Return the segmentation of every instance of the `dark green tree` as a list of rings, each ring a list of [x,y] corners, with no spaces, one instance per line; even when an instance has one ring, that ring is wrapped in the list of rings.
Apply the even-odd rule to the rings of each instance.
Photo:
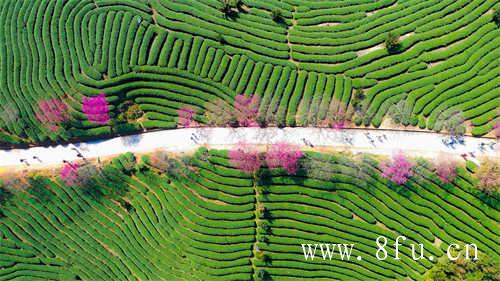
[[[389,32],[387,35],[385,42],[386,49],[391,53],[397,52],[399,49],[400,48],[399,35]]]
[[[284,21],[281,10],[280,10],[276,8],[274,8],[271,12],[272,19],[276,22],[282,22]]]
[[[426,281],[493,281],[500,280],[500,264],[493,259],[483,254],[479,253],[477,260],[473,260],[473,255],[468,259],[465,258],[464,253],[461,253],[459,258],[454,261],[450,260],[446,257],[439,261],[426,275]],[[454,253],[453,256],[457,256],[459,254]]]
[[[493,14],[493,21],[498,25],[496,26],[500,26],[500,9],[494,9]]]

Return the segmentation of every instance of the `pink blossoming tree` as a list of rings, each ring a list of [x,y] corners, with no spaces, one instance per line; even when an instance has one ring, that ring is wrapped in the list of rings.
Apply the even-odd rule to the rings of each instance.
[[[88,163],[83,165],[76,163],[67,162],[63,167],[60,172],[60,178],[66,185],[73,186],[83,186],[96,177],[101,175],[101,171],[98,167]]]
[[[261,153],[255,148],[243,143],[238,144],[238,148],[230,151],[229,154],[230,163],[238,169],[247,173],[254,174],[259,170],[263,162],[263,158]]]
[[[497,122],[493,127],[494,134],[497,139],[499,139],[500,137],[500,122]]]
[[[216,101],[210,102],[205,103],[205,111],[204,115],[207,120],[207,124],[213,126],[227,126],[230,122],[233,116],[232,107],[223,100],[218,98]]]
[[[478,189],[489,195],[492,195],[500,193],[500,161],[495,158],[483,158],[479,167],[475,172],[476,176],[479,180],[477,185]]]
[[[298,146],[285,143],[278,143],[272,145],[268,151],[266,155],[266,163],[270,169],[282,168],[286,170],[289,175],[295,174],[298,168],[299,160],[304,154]]]
[[[109,108],[107,100],[105,95],[106,94],[102,93],[97,96],[91,97],[90,98],[84,97],[82,107],[82,109],[86,116],[88,120],[94,123],[102,125],[106,125],[110,121],[109,112]]]
[[[243,95],[239,95],[235,97],[234,109],[236,117],[238,122],[240,126],[245,127],[251,127],[258,126],[258,123],[256,122],[258,115],[258,111],[260,102],[260,98],[256,95],[250,96]]]
[[[395,154],[394,154],[391,161],[387,161],[380,163],[380,167],[382,171],[382,176],[388,179],[397,184],[403,184],[407,182],[409,177],[413,175],[413,164],[408,160],[404,154],[401,151]]]
[[[323,120],[322,125],[336,129],[343,129],[347,127],[349,123],[349,118],[348,114],[346,110],[346,104],[335,98],[334,98],[330,104],[324,121]]]
[[[70,116],[68,112],[68,107],[63,101],[55,99],[50,99],[48,100],[42,100],[38,102],[38,110],[36,113],[36,117],[40,123],[47,127],[50,131],[56,132],[60,127],[60,125],[69,120]]]
[[[439,155],[439,156],[436,160],[435,165],[434,163],[435,168],[434,168],[436,173],[441,180],[442,182],[446,183],[451,182],[456,178],[457,172],[457,166],[458,164],[456,160],[447,155],[442,154],[444,155]]]
[[[184,127],[190,127],[194,121],[195,110],[193,108],[185,106],[178,109],[178,125]]]
[[[345,119],[345,112],[341,111],[338,116],[339,117],[338,120],[335,120],[330,124],[331,128],[338,130],[346,128],[348,123]]]
[[[12,104],[10,103],[6,103],[8,104],[0,105],[0,122],[0,126],[2,123],[9,126],[16,122],[19,117],[19,112],[17,108]]]
[[[76,163],[66,163],[63,167],[60,172],[60,179],[67,185],[72,186],[78,184],[80,181],[79,171],[80,167],[81,166]]]

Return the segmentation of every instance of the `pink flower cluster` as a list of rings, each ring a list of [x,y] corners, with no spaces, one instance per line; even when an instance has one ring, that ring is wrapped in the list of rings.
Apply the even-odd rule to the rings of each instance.
[[[194,120],[194,118],[193,118],[195,114],[196,113],[194,109],[190,107],[180,107],[178,111],[178,125],[184,127],[190,127],[192,124]]]
[[[234,106],[236,118],[240,126],[245,127],[253,127],[258,126],[256,120],[258,115],[258,111],[260,102],[260,98],[256,95],[251,96],[241,95],[236,95]]]
[[[230,163],[237,168],[245,172],[253,174],[253,173],[257,172],[262,165],[263,161],[263,158],[260,152],[256,149],[245,144],[239,144],[239,148],[230,151],[229,154]]]
[[[38,102],[38,110],[36,113],[36,118],[47,128],[51,131],[56,132],[59,128],[61,123],[63,123],[69,120],[70,116],[68,113],[68,108],[66,104],[60,100],[54,99],[50,99],[48,100],[43,100]]]
[[[90,98],[84,97],[83,102],[82,109],[86,116],[89,121],[102,125],[107,125],[110,120],[108,103],[105,95],[106,94],[102,93],[97,96],[91,97]]]
[[[298,146],[285,143],[278,143],[272,145],[265,155],[265,160],[269,168],[271,169],[284,168],[289,175],[295,174],[298,169],[299,160],[304,154]],[[238,148],[229,152],[229,158],[232,165],[241,170],[248,173],[254,173],[258,171],[262,165],[264,158],[263,153],[259,152],[257,149],[246,144],[240,143]]]
[[[382,176],[388,179],[397,184],[403,184],[407,182],[409,177],[413,175],[413,170],[412,172],[413,164],[409,161],[408,161],[406,157],[401,151],[393,155],[392,161],[389,161],[381,163],[380,167],[382,170]]]
[[[341,121],[336,121],[331,124],[331,126],[332,128],[337,130],[346,128],[347,126],[347,122],[344,120],[339,120]]]
[[[272,145],[268,151],[266,155],[266,163],[270,169],[282,168],[286,170],[289,175],[295,174],[298,168],[298,163],[300,159],[304,154],[298,146],[285,143],[278,143]]]
[[[447,182],[451,182],[456,178],[457,174],[457,163],[455,160],[448,156],[442,155],[440,155],[435,164],[435,169],[436,173],[442,182],[447,183]]]
[[[60,178],[65,184],[71,186],[71,185],[75,185],[80,182],[79,170],[80,166],[78,164],[74,163],[66,163],[60,172]]]

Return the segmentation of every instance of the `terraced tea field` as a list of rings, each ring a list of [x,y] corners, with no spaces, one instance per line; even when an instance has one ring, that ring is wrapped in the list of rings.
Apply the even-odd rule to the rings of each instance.
[[[281,280],[420,280],[433,263],[426,259],[416,261],[412,259],[409,247],[400,248],[400,260],[379,261],[374,256],[377,250],[375,238],[382,235],[393,241],[398,234],[408,237],[408,242],[423,243],[427,252],[441,258],[450,243],[476,243],[481,251],[498,260],[500,249],[498,245],[498,201],[486,203],[474,187],[470,173],[461,167],[457,181],[443,185],[431,171],[422,166],[403,189],[390,183],[379,174],[375,159],[371,157],[356,161],[340,154],[325,155],[309,152],[304,156],[332,173],[320,178],[309,177],[302,169],[293,177],[278,171],[261,170],[260,176],[255,178],[234,168],[227,159],[227,151],[199,150],[190,162],[193,167],[166,174],[147,164],[150,158],[135,159],[131,154],[122,156],[106,167],[91,187],[81,188],[66,186],[60,181],[43,177],[30,178],[30,188],[17,192],[3,204],[0,222],[0,280]],[[336,254],[332,261],[314,260],[305,262],[300,244],[328,240],[334,243],[355,243],[354,256],[363,256],[363,260],[342,261]],[[394,255],[394,247],[391,242],[387,247],[390,255]]]
[[[500,133],[500,7],[498,0],[32,0],[2,0],[0,8],[0,280],[167,280],[240,281],[345,280],[485,281],[500,280],[500,174],[498,148]],[[314,259],[307,256],[306,244],[339,245],[332,257],[317,249]],[[349,258],[342,253],[340,244],[353,245]]]
[[[178,109],[188,106],[196,112],[195,119],[200,124],[208,123],[204,113],[213,109],[208,103],[225,103],[232,105],[236,94],[254,94],[260,97],[259,115],[272,125],[285,126],[308,126],[317,124],[326,117],[332,103],[337,102],[333,113],[348,112],[354,125],[381,126],[391,106],[402,102],[406,117],[402,124],[438,131],[443,129],[445,121],[458,114],[468,127],[468,132],[478,136],[488,134],[498,122],[500,99],[498,88],[499,82],[500,31],[493,18],[496,0],[382,0],[328,1],[294,0],[241,1],[237,6],[222,13],[223,3],[216,0],[189,0],[175,1],[153,0],[44,0],[24,1],[6,0],[1,2],[0,55],[0,142],[5,144],[34,143],[81,138],[95,138],[145,129],[172,128],[177,127]],[[72,118],[65,121],[60,131],[49,130],[37,113],[43,115],[38,106],[41,100],[63,100],[68,107]],[[82,110],[83,97],[95,96],[100,93],[106,93],[112,122],[101,124],[88,121]],[[120,111],[137,104],[144,114],[132,121],[123,120]],[[389,32],[400,36],[400,43],[395,50],[388,51],[384,44]],[[367,94],[358,106],[353,106],[355,92]]]

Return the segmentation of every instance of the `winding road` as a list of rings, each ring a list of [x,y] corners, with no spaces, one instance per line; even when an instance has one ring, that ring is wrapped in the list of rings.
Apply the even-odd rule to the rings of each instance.
[[[46,147],[34,147],[23,149],[0,150],[0,167],[8,167],[25,165],[34,166],[60,164],[64,161],[71,161],[76,160],[83,156],[88,159],[95,158],[103,158],[128,152],[146,152],[158,149],[174,152],[186,152],[195,150],[200,146],[205,146],[211,148],[229,148],[241,142],[249,144],[262,145],[283,142],[300,145],[306,148],[322,151],[350,151],[354,153],[365,152],[375,154],[389,155],[399,150],[413,156],[434,157],[441,153],[448,153],[458,157],[463,154],[468,154],[468,159],[476,159],[482,156],[498,157],[498,143],[491,139],[486,138],[464,137],[464,144],[456,144],[452,147],[444,144],[443,139],[449,140],[449,136],[430,132],[422,132],[387,130],[381,129],[374,130],[366,129],[349,129],[337,130],[321,128],[224,128],[187,128],[183,129],[155,131],[103,140],[93,141]]]

